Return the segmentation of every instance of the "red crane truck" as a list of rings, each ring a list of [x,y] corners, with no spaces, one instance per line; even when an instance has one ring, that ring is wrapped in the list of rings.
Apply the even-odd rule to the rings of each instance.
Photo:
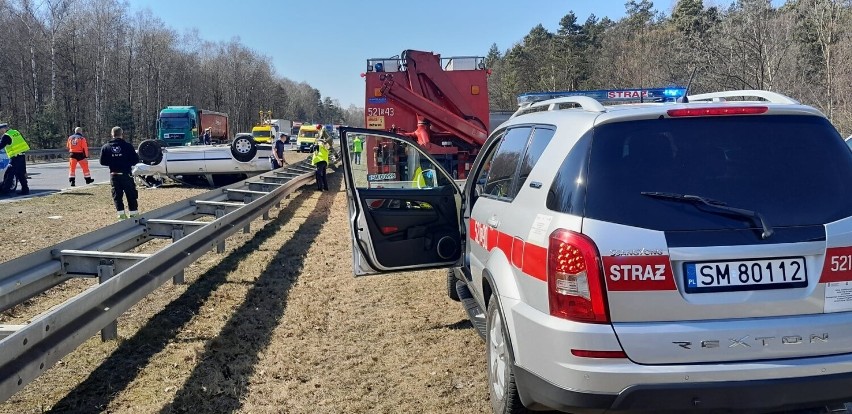
[[[399,57],[367,59],[366,86],[365,118],[367,128],[390,131],[415,138],[420,145],[437,158],[456,179],[465,179],[479,150],[487,138],[489,125],[489,104],[487,82],[488,71],[484,68],[484,57],[458,57],[444,58],[432,52],[406,50]],[[368,136],[363,146],[369,174],[388,179],[404,167],[405,154],[391,142]]]

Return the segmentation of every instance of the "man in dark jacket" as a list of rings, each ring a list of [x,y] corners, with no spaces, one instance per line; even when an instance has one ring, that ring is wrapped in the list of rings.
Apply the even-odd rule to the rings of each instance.
[[[111,176],[112,194],[119,220],[126,219],[128,215],[125,210],[122,196],[126,195],[130,218],[138,216],[138,193],[132,175],[132,168],[139,162],[139,158],[133,146],[122,139],[123,132],[121,128],[117,126],[111,130],[112,139],[101,148],[100,164],[109,167]]]
[[[270,158],[272,169],[277,169],[289,164],[284,157],[284,149],[287,144],[288,146],[289,138],[285,133],[282,133],[279,138],[274,141],[272,147],[272,152]]]

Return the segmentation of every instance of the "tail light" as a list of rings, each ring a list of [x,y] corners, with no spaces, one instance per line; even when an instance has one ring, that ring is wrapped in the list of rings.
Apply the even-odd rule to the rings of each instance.
[[[599,323],[608,323],[609,319],[598,251],[592,240],[581,234],[562,229],[558,229],[550,235],[548,254],[548,295],[551,315],[578,322]]]
[[[726,107],[702,107],[692,108],[672,109],[667,111],[667,114],[671,117],[691,117],[714,116],[743,115],[753,115],[766,113],[768,111],[768,107],[764,106],[728,106]]]

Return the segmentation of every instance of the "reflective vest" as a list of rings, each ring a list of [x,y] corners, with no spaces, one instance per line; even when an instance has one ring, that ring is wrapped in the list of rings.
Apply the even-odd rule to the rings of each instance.
[[[70,152],[75,153],[83,153],[88,155],[88,148],[86,138],[81,135],[76,134],[69,136],[67,145]]]
[[[11,158],[21,154],[29,150],[30,148],[29,146],[22,136],[19,131],[13,129],[9,129],[6,133],[6,135],[9,135],[12,140],[11,144],[5,147],[8,156]]]
[[[362,144],[362,140],[358,137],[356,137],[353,141],[353,152],[358,153],[362,152],[363,147]]]
[[[329,152],[323,143],[318,142],[316,145],[316,148],[313,154],[312,165],[316,165],[318,163],[322,161],[326,162],[328,165],[329,156]]]

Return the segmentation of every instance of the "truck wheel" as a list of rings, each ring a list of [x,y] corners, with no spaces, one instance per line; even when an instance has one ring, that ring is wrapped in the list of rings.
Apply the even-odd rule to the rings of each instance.
[[[509,339],[508,332],[497,298],[492,294],[488,301],[486,319],[487,328],[486,339],[486,344],[489,392],[493,413],[504,414],[519,414],[528,412],[521,402],[514,376],[514,360]]]
[[[162,143],[160,140],[150,139],[149,140],[145,140],[140,143],[138,149],[138,154],[141,161],[148,165],[157,165],[163,160]]]
[[[256,141],[249,137],[237,137],[231,144],[231,152],[233,157],[240,162],[249,162],[254,158],[258,150]]]

